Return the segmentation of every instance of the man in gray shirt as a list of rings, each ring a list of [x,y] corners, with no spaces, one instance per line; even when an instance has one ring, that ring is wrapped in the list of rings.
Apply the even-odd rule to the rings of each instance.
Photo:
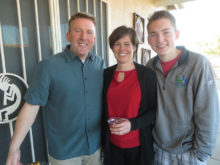
[[[155,151],[154,165],[205,165],[208,158],[210,157],[215,146],[218,128],[219,108],[217,90],[213,72],[210,62],[203,56],[188,50],[184,46],[177,47],[175,43],[179,36],[179,32],[176,28],[175,18],[167,11],[162,10],[154,13],[150,18],[147,26],[148,32],[148,41],[152,48],[158,55],[148,62],[148,64],[156,73],[158,80],[158,109],[156,121],[153,133],[155,143],[154,147]]]

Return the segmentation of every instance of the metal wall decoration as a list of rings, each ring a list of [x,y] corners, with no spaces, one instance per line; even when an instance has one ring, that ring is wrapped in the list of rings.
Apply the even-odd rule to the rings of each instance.
[[[23,97],[28,86],[27,85],[25,81],[21,77],[11,73],[7,73],[3,74],[0,73],[0,91],[2,91],[1,95],[0,96],[1,100],[0,105],[0,124],[5,124],[10,122],[11,121],[15,120],[18,114],[18,113],[23,105],[24,102]]]
[[[151,50],[149,49],[142,48],[141,51],[141,64],[146,65],[149,60],[151,57]]]
[[[144,43],[145,37],[145,19],[137,14],[136,13],[132,14],[134,15],[133,20],[134,18],[133,25],[134,23],[134,28],[136,32],[139,39],[139,43]]]

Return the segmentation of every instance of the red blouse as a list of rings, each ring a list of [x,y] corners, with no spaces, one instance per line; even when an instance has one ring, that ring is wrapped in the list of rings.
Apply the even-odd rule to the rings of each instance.
[[[129,118],[133,118],[137,117],[141,99],[141,94],[140,85],[136,69],[134,69],[130,71],[123,71],[125,74],[124,80],[122,82],[118,82],[117,79],[118,75],[120,71],[115,71],[114,76],[114,77],[111,82],[109,88],[107,95],[108,108],[108,112],[109,118],[114,117],[121,117],[129,119]],[[110,141],[117,146],[121,148],[130,148],[139,146],[140,144],[139,130],[135,130],[123,135],[118,135],[110,134]]]

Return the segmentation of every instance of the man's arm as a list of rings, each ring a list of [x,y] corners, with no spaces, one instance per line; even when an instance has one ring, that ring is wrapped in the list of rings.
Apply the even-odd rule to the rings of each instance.
[[[195,130],[194,147],[197,158],[205,162],[207,158],[210,157],[215,146],[216,142],[217,135],[218,129],[219,107],[218,99],[218,95],[215,81],[213,71],[210,64],[207,62],[203,64],[201,68],[201,72],[197,72],[197,82],[195,87],[195,91],[194,112],[194,119],[196,127]]]
[[[19,165],[21,164],[20,159],[20,146],[28,132],[32,125],[35,120],[36,117],[40,107],[39,105],[32,105],[26,102],[25,102],[18,116],[16,123],[14,134],[12,138],[9,150],[8,157],[6,163],[6,165]]]

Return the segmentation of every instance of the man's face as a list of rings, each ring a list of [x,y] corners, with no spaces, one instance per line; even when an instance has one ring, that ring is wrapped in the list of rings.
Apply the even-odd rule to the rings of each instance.
[[[96,38],[95,35],[95,26],[93,22],[91,20],[83,18],[78,18],[73,21],[72,21],[69,32],[67,32],[67,40],[70,44],[70,51],[80,58],[80,59],[84,60],[87,58],[88,54],[93,47]]]
[[[162,18],[157,20],[156,20],[151,23],[148,28],[148,42],[149,44],[152,48],[159,56],[161,59],[165,59],[169,60],[176,56],[176,47],[175,42],[178,38],[179,36],[179,31],[176,30],[169,19]]]

